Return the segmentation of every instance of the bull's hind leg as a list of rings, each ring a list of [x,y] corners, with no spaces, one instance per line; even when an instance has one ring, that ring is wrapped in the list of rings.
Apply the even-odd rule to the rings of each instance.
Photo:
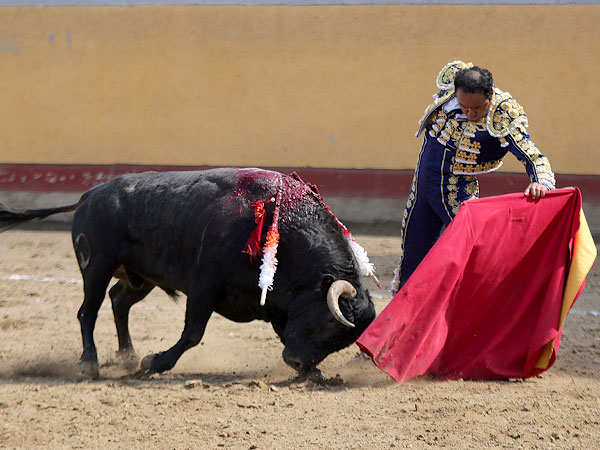
[[[160,373],[171,369],[186,350],[197,345],[202,338],[206,328],[207,323],[214,309],[214,297],[203,291],[203,294],[194,296],[188,295],[186,308],[185,323],[184,329],[178,342],[167,351],[146,356],[141,363],[141,371],[144,373]]]
[[[94,341],[93,335],[99,309],[105,296],[108,285],[111,279],[116,266],[112,261],[107,258],[102,258],[99,254],[97,258],[92,258],[92,262],[84,268],[82,268],[82,273],[84,285],[84,300],[79,310],[77,315],[81,328],[83,348],[83,352],[80,359],[81,369],[83,372],[93,377],[98,377],[98,361],[96,347]]]
[[[130,308],[136,303],[144,299],[155,286],[154,284],[145,281],[138,287],[132,287],[124,280],[119,280],[109,291],[117,334],[119,347],[117,353],[118,356],[126,367],[132,368],[137,365],[138,359],[133,347],[130,336],[128,322]]]

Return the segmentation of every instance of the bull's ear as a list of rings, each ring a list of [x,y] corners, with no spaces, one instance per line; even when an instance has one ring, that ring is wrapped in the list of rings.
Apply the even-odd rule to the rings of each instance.
[[[321,284],[322,289],[327,290],[328,290],[331,285],[336,279],[333,275],[329,274],[325,274],[322,279]]]

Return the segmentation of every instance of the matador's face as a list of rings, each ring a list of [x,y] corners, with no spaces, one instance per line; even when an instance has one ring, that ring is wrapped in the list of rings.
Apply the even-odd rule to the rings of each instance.
[[[466,92],[460,89],[456,91],[456,96],[460,107],[463,112],[471,122],[475,122],[486,116],[490,107],[491,101],[481,93],[476,93]]]

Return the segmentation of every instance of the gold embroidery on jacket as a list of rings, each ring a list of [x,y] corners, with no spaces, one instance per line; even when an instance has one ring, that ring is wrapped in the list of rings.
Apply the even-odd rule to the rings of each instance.
[[[530,177],[532,182],[537,182],[550,189],[555,189],[555,179],[548,159],[542,154],[534,143],[529,137],[523,124],[519,124],[510,134],[510,137],[517,148],[521,151],[525,158],[527,160],[533,165],[537,180],[534,177]]]
[[[437,137],[438,142],[445,146],[448,142],[450,140],[455,136],[459,128],[459,124],[458,120],[454,119],[447,119],[444,127],[441,131]]]
[[[486,123],[488,131],[493,137],[501,138],[505,137],[518,127],[523,126],[528,127],[528,122],[527,117],[523,108],[508,92],[504,92],[497,88],[494,88],[494,98],[486,119]]]
[[[451,169],[454,174],[461,175],[474,175],[478,174],[491,172],[497,170],[502,164],[501,159],[496,161],[491,161],[486,163],[471,165],[455,161]]]
[[[453,61],[445,65],[438,74],[436,81],[436,86],[440,91],[434,95],[434,101],[426,107],[423,115],[419,121],[419,129],[416,134],[417,138],[423,130],[425,124],[429,119],[430,115],[444,104],[454,95],[454,79],[457,72],[464,68],[469,68],[473,67],[473,63],[467,63],[457,60],[458,61]]]
[[[446,64],[439,73],[436,79],[436,83],[437,87],[441,90],[454,90],[454,80],[457,73],[461,70],[465,68],[469,68],[473,67],[473,63],[466,63],[462,61],[457,60]]]
[[[472,176],[468,176],[464,178],[471,180],[465,185],[464,192],[472,198],[477,198],[479,192],[479,188],[477,179]]]

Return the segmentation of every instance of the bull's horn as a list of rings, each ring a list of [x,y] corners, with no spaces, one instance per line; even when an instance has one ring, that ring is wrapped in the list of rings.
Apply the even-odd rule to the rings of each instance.
[[[333,282],[328,291],[327,298],[327,304],[330,311],[337,321],[348,327],[354,327],[354,324],[346,319],[341,312],[339,305],[339,299],[340,295],[347,299],[354,298],[357,293],[355,288],[348,281],[342,280],[337,280]]]

